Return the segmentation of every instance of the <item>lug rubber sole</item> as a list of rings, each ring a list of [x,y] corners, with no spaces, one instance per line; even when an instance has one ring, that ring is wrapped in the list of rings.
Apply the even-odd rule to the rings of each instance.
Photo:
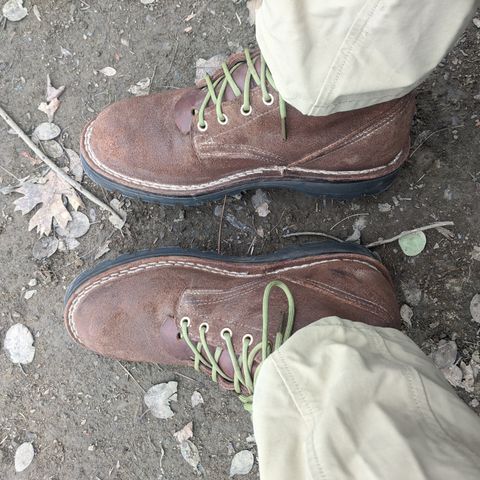
[[[139,260],[165,256],[172,256],[193,257],[232,263],[257,264],[274,262],[328,254],[350,253],[363,255],[378,261],[374,254],[369,250],[363,246],[347,242],[338,242],[333,240],[329,240],[324,242],[311,243],[286,247],[274,253],[265,255],[244,257],[226,256],[218,254],[214,252],[205,252],[194,249],[184,249],[177,247],[167,247],[151,250],[145,250],[129,254],[122,255],[112,260],[106,260],[100,263],[93,268],[82,273],[71,283],[67,289],[64,300],[64,304],[66,305],[70,297],[86,282],[92,278],[112,268],[128,263]]]
[[[285,189],[297,191],[313,196],[326,196],[346,200],[366,195],[373,195],[381,193],[389,188],[398,174],[400,168],[389,174],[375,179],[349,182],[312,181],[294,180],[266,180],[246,182],[243,184],[228,188],[220,189],[216,192],[190,196],[171,196],[156,194],[125,186],[106,178],[91,168],[81,154],[81,161],[86,174],[96,183],[111,191],[116,191],[125,196],[151,203],[174,205],[195,206],[203,203],[221,199],[226,195],[234,195],[243,191],[260,188],[265,189]]]

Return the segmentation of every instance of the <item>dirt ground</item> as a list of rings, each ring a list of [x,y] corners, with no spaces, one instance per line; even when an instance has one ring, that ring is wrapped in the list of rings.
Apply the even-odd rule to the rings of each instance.
[[[111,249],[102,259],[144,248],[177,245],[215,251],[217,244],[219,220],[213,211],[222,201],[192,208],[165,207],[127,200],[127,229],[116,231],[98,208],[86,201],[86,214],[94,208],[97,219],[75,250],[59,252],[40,262],[31,255],[38,234],[28,231],[28,217],[14,211],[15,194],[0,196],[0,340],[13,323],[24,323],[35,336],[36,355],[32,363],[21,368],[12,364],[2,350],[0,357],[0,479],[157,479],[174,480],[196,478],[192,468],[183,460],[173,434],[191,420],[194,424],[194,443],[198,446],[206,479],[226,479],[234,452],[249,448],[256,455],[255,446],[246,438],[253,433],[250,419],[234,395],[221,392],[209,379],[189,369],[123,363],[136,381],[127,375],[121,363],[97,356],[72,343],[63,326],[62,315],[64,289],[75,276],[96,263],[95,256],[109,238]],[[428,354],[441,339],[455,339],[460,358],[467,363],[480,346],[479,325],[473,322],[469,310],[470,299],[480,291],[480,262],[471,257],[475,246],[480,246],[480,107],[480,30],[472,24],[451,54],[418,91],[418,111],[413,129],[415,152],[391,190],[381,195],[349,202],[318,199],[285,191],[268,191],[270,215],[260,219],[251,203],[252,192],[226,200],[225,212],[251,228],[242,231],[225,221],[222,238],[222,253],[245,256],[254,244],[254,255],[271,252],[301,240],[283,237],[286,233],[300,231],[326,232],[344,239],[351,234],[354,216],[331,228],[351,214],[368,213],[362,236],[363,244],[437,221],[454,220],[454,239],[449,239],[434,230],[427,232],[427,249],[417,257],[407,258],[395,243],[376,249],[397,280],[399,302],[409,304],[414,311],[412,326],[404,329]],[[127,88],[142,78],[154,76],[152,91],[190,85],[195,77],[195,60],[232,51],[255,42],[244,1],[162,0],[145,7],[139,0],[97,1],[45,0],[37,3],[41,21],[32,12],[33,3],[27,0],[28,18],[0,29],[0,103],[28,134],[47,117],[36,108],[44,98],[47,73],[55,85],[67,85],[54,122],[62,127],[62,145],[77,150],[82,125],[111,102],[128,96]],[[27,147],[0,123],[0,187],[41,170],[21,154]],[[178,403],[172,405],[176,415],[167,421],[154,418],[143,405],[143,389],[168,380],[178,380]],[[27,440],[33,442],[36,456],[28,469],[17,475],[12,464],[16,447]],[[475,392],[457,391],[473,409],[480,394],[478,383]],[[85,179],[82,183],[104,200],[114,197]],[[189,399],[196,389],[204,396],[205,404],[193,409]],[[29,301],[24,298],[30,280],[37,279],[36,293]],[[114,67],[118,74],[109,78],[95,72],[106,66]],[[258,478],[257,463],[250,474],[240,478]],[[186,23],[184,19],[193,12],[197,15]],[[263,229],[263,238],[253,232]]]

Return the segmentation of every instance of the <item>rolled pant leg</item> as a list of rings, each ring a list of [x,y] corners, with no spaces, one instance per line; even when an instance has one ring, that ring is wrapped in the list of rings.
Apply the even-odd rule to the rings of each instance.
[[[256,15],[257,40],[279,90],[285,100],[306,115],[327,115],[338,111],[353,110],[400,97],[413,90],[443,58],[461,34],[474,13],[480,2],[476,0],[264,0]]]
[[[476,480],[480,479],[480,419],[456,394],[430,360],[409,338],[397,330],[370,326],[333,317],[328,317],[300,330],[265,361],[260,370],[253,401],[253,426],[258,447],[261,480],[449,480],[453,478]]]

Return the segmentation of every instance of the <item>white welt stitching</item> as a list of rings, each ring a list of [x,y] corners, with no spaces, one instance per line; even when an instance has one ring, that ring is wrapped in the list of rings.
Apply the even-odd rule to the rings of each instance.
[[[362,264],[376,271],[380,271],[375,266],[365,261],[352,259],[328,259],[294,266],[281,268],[267,273],[251,274],[245,272],[222,269],[189,261],[169,260],[164,260],[154,261],[137,266],[132,266],[106,276],[89,285],[75,298],[70,307],[67,318],[71,333],[78,342],[83,345],[79,337],[74,318],[74,314],[81,300],[92,290],[113,280],[142,271],[151,270],[149,269],[171,266],[191,268],[198,270],[222,274],[233,277],[248,278],[262,277],[266,275],[270,276],[288,271],[302,269],[321,264],[332,262],[352,262]]]
[[[164,190],[189,191],[193,191],[221,185],[231,181],[251,176],[266,173],[278,173],[283,176],[287,172],[300,172],[321,175],[341,176],[344,175],[359,175],[381,171],[386,169],[399,162],[403,154],[403,150],[398,153],[394,159],[385,165],[362,170],[340,171],[334,171],[315,169],[309,169],[298,167],[279,166],[263,167],[247,170],[212,181],[198,184],[184,185],[163,184],[156,182],[140,180],[133,177],[121,174],[103,164],[96,156],[91,145],[91,139],[93,127],[93,121],[86,131],[84,141],[86,149],[91,159],[97,166],[100,169],[114,177],[121,179],[136,185]]]

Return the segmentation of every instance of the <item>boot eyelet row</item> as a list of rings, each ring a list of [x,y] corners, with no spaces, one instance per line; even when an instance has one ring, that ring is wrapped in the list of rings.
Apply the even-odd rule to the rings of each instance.
[[[252,106],[249,107],[249,110],[244,110],[244,109],[242,105],[240,108],[240,113],[244,116],[249,116],[252,114],[253,110]],[[268,99],[266,101],[262,96],[262,100],[265,105],[269,106],[273,104],[275,99],[274,100],[274,96],[270,94]],[[205,121],[203,128],[198,122],[197,127],[200,132],[205,132],[208,128],[208,123]],[[227,116],[228,115],[223,114],[223,120],[218,120],[218,123],[222,125],[226,125],[227,124],[229,120]]]

